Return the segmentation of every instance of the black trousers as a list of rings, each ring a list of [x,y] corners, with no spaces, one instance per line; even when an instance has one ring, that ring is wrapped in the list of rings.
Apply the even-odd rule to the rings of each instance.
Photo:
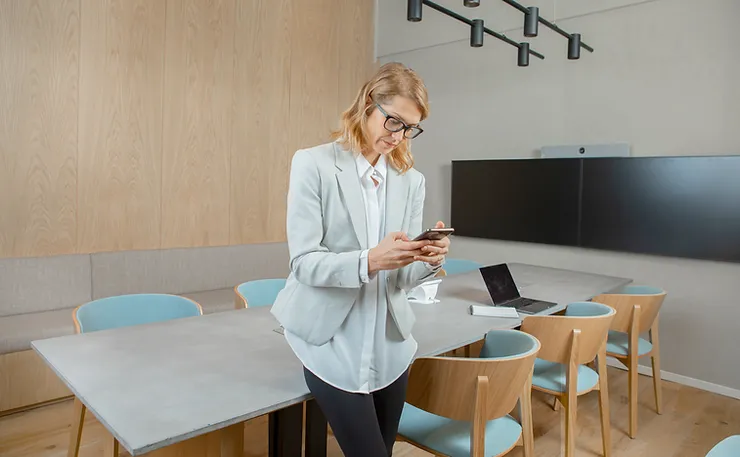
[[[304,374],[307,385],[325,416],[345,457],[391,457],[405,400],[408,380],[408,371],[386,388],[369,394],[350,393],[328,385],[304,367]]]

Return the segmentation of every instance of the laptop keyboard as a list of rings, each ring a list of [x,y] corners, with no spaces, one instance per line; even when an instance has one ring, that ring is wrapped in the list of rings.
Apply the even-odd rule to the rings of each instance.
[[[524,298],[520,298],[515,300],[512,303],[513,307],[518,308],[522,308],[538,301],[536,300]]]

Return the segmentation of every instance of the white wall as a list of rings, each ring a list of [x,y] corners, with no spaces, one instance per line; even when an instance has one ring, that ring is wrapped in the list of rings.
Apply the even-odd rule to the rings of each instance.
[[[540,36],[531,40],[532,47],[546,55],[545,62],[532,58],[530,68],[516,67],[516,49],[487,36],[484,48],[470,49],[465,25],[460,27],[451,19],[425,22],[439,14],[425,7],[422,23],[405,23],[405,1],[379,1],[377,36],[380,61],[402,61],[418,71],[428,84],[432,108],[431,116],[424,124],[426,132],[413,145],[418,169],[427,176],[426,225],[440,219],[449,220],[450,162],[455,159],[534,156],[542,145],[630,142],[633,155],[740,154],[740,0],[680,0],[634,1],[552,0],[540,2],[543,16],[556,19],[565,30],[582,33],[583,40],[595,48],[593,55],[583,50],[581,61],[566,60],[567,40],[540,26]],[[712,262],[455,237],[452,255],[486,262],[519,261],[631,277],[636,283],[658,285],[669,291],[661,317],[663,370],[740,390],[740,364],[736,353],[740,330],[740,264]],[[440,2],[470,17],[478,16],[463,8],[459,0]],[[492,14],[507,6],[498,1],[488,9]],[[522,39],[520,29],[508,34],[517,41]],[[594,11],[594,3],[606,11]]]

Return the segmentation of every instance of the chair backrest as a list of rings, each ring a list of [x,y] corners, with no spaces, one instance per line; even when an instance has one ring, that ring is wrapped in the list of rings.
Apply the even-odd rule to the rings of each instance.
[[[532,370],[540,345],[536,338],[515,330],[497,330],[488,335],[499,333],[496,337],[502,342],[498,358],[462,358],[446,357],[420,358],[415,361],[411,368],[407,393],[407,402],[419,408],[440,416],[463,421],[474,421],[478,399],[483,402],[477,412],[482,412],[484,420],[491,420],[508,414],[515,406],[525,387],[531,379]]]
[[[282,278],[276,278],[272,279],[262,279],[244,282],[238,285],[234,288],[235,292],[235,307],[240,308],[268,306],[273,304],[279,292],[285,287],[286,279]]]
[[[459,274],[467,272],[476,270],[482,267],[483,265],[477,262],[471,260],[463,259],[448,258],[444,260],[443,268],[447,276],[448,275]]]
[[[593,298],[592,301],[605,304],[615,309],[616,314],[611,324],[611,330],[628,333],[632,327],[632,317],[636,306],[640,306],[639,317],[639,321],[637,325],[639,333],[643,333],[650,329],[658,314],[666,296],[666,292],[660,288],[647,286],[628,286],[616,293],[606,294],[602,294]]]
[[[579,364],[584,364],[593,360],[606,340],[610,324],[615,314],[614,309],[600,303],[588,302],[576,302],[568,305],[564,316],[556,315],[546,316],[534,315],[525,317],[521,327],[522,331],[534,335],[543,345],[537,357],[549,361],[564,364],[571,362]]]
[[[181,296],[165,294],[128,294],[98,299],[79,306],[73,312],[73,318],[77,333],[82,333],[157,322],[180,318],[202,315],[202,307],[193,300]]]

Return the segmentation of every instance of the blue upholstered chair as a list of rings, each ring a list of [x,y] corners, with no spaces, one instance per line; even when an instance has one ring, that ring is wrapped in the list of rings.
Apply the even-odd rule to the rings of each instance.
[[[443,269],[447,275],[459,274],[477,270],[483,266],[483,265],[477,262],[471,260],[463,259],[448,258],[444,260]]]
[[[234,288],[235,294],[235,308],[240,309],[250,307],[268,306],[272,305],[279,292],[285,287],[286,279],[282,278],[276,278],[274,279],[262,279],[244,282],[238,285]]]
[[[129,294],[98,299],[79,306],[73,310],[73,317],[76,333],[86,333],[136,325],[166,321],[181,318],[199,316],[203,314],[201,305],[190,299],[176,295],[162,294]],[[87,407],[76,397],[74,401],[72,424],[67,455],[77,457],[79,453],[80,439]],[[113,455],[117,457],[119,449],[119,442],[113,437]]]
[[[595,302],[603,303],[615,309],[616,314],[611,324],[607,344],[607,355],[616,358],[629,369],[629,397],[630,407],[629,434],[634,439],[637,433],[638,387],[638,359],[642,357],[652,357],[653,382],[656,410],[658,414],[662,414],[662,398],[659,341],[659,313],[667,293],[660,288],[645,286],[628,286],[616,293],[603,294],[593,298]],[[649,339],[644,339],[639,335],[649,332]]]
[[[552,395],[566,408],[565,439],[565,457],[573,457],[575,450],[575,436],[577,397],[593,390],[599,390],[599,402],[601,413],[601,424],[604,456],[610,455],[610,430],[609,407],[606,362],[606,350],[608,330],[615,314],[615,310],[603,304],[591,302],[576,302],[568,305],[563,316],[532,315],[524,318],[520,329],[534,336],[541,342],[542,346],[534,365],[532,388]],[[487,340],[482,350],[481,357],[485,356],[495,348]],[[585,365],[595,359],[598,361],[598,372]]]
[[[734,435],[726,438],[713,447],[705,457],[736,457],[740,456],[740,435]]]
[[[506,454],[517,445],[524,446],[524,457],[533,457],[534,442],[531,415],[531,377],[533,364],[541,345],[535,337],[516,330],[494,330],[487,335],[487,341],[492,343],[488,358],[457,358],[437,357],[416,359],[411,368],[406,402],[399,425],[399,439],[436,454],[454,457],[493,457]],[[519,404],[519,421],[508,415]]]
[[[200,305],[192,300],[181,296],[165,294],[132,294],[109,297],[95,300],[79,306],[73,311],[73,317],[77,333],[85,333],[95,331],[170,320],[172,319],[202,315],[202,309]]]

